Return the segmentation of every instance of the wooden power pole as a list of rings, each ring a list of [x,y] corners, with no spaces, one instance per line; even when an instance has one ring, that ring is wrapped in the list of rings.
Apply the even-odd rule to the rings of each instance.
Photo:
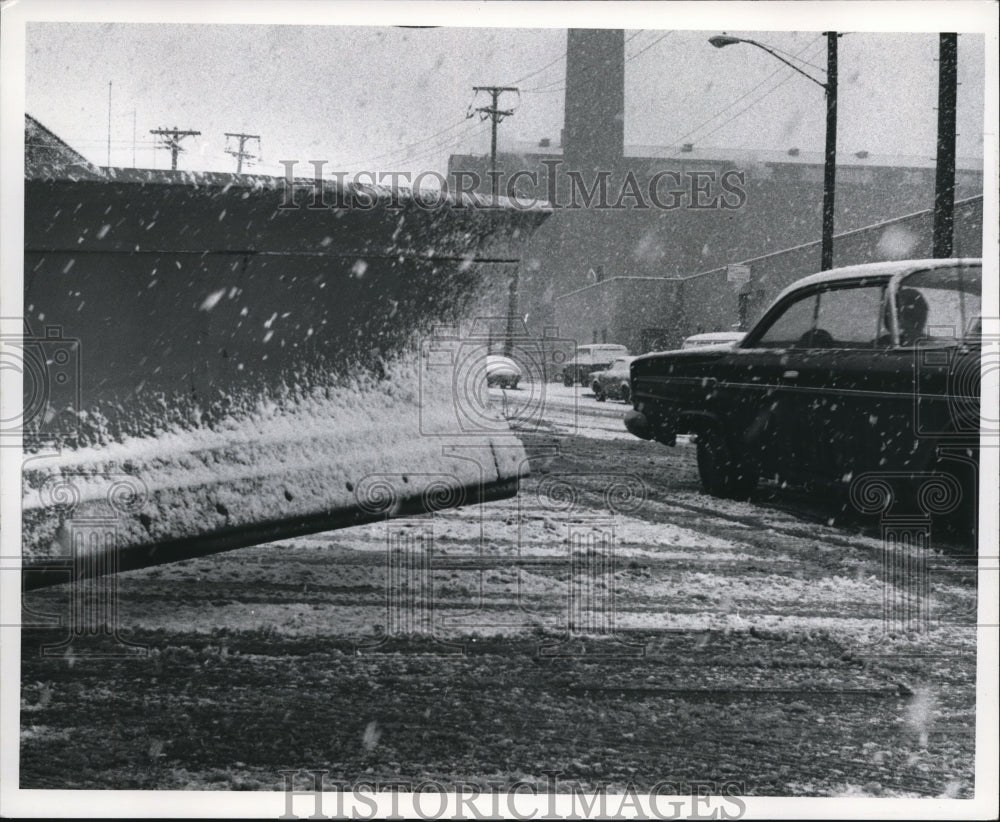
[[[957,33],[940,33],[937,154],[933,240],[933,258],[947,258],[953,256],[956,134],[957,69]]]
[[[491,122],[491,146],[490,163],[491,193],[495,205],[498,194],[499,178],[497,172],[497,126],[504,118],[513,114],[513,109],[503,110],[499,109],[498,104],[500,95],[506,92],[519,93],[517,87],[483,86],[476,86],[472,89],[477,93],[481,91],[491,94],[492,105],[474,109],[479,113],[482,120],[489,118]],[[517,311],[519,279],[519,272],[515,270],[509,286],[504,355],[509,357],[512,353]],[[473,116],[471,110],[468,116]]]
[[[177,158],[179,153],[184,150],[180,145],[180,141],[185,138],[191,136],[198,136],[202,132],[194,130],[180,130],[175,127],[172,129],[163,128],[150,130],[150,133],[159,136],[162,140],[161,147],[168,148],[171,152],[171,166],[172,170],[177,170]]]
[[[224,150],[237,158],[237,174],[242,173],[243,163],[244,159],[251,161],[260,156],[244,151],[245,144],[249,141],[254,139],[257,143],[257,150],[260,151],[260,136],[256,135],[241,133],[225,133],[227,140],[227,148]],[[238,148],[235,150],[228,148],[229,137],[238,140]]]
[[[492,182],[491,191],[495,199],[498,193],[498,177],[496,173],[497,137],[497,126],[504,118],[513,114],[513,110],[502,110],[498,108],[499,96],[505,92],[519,93],[517,87],[476,86],[472,89],[477,93],[481,91],[489,93],[492,98],[492,105],[474,109],[480,113],[482,121],[488,118],[492,121],[491,138],[491,176]]]

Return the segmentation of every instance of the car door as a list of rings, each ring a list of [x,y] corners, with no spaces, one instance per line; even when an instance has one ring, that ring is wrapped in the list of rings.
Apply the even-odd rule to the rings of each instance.
[[[718,383],[714,388],[714,412],[725,420],[725,426],[749,454],[758,460],[764,475],[780,474],[784,466],[800,462],[808,431],[800,417],[794,377],[798,373],[800,352],[795,346],[814,328],[818,291],[811,289],[790,296],[774,306],[740,344],[734,347],[717,368]]]
[[[817,292],[814,327],[798,341],[791,354],[790,365],[782,374],[790,423],[790,435],[796,437],[795,460],[786,466],[787,475],[796,479],[828,481],[849,481],[858,471],[875,469],[883,462],[886,449],[885,432],[898,428],[900,402],[898,370],[906,365],[893,355],[882,321],[888,278],[833,283]]]
[[[981,265],[957,264],[953,266],[937,266],[912,272],[895,283],[893,305],[896,316],[896,334],[887,356],[895,365],[885,390],[896,397],[896,427],[903,435],[887,436],[886,461],[895,467],[919,471],[931,468],[939,445],[978,444],[981,354],[982,284]],[[911,317],[917,324],[907,330],[906,310],[913,308],[915,299],[922,309]]]

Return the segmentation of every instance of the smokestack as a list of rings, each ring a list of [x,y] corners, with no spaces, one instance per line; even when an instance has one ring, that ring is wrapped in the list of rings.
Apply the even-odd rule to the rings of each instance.
[[[624,30],[568,29],[565,111],[565,124],[563,136],[563,153],[567,169],[585,171],[610,170],[620,166],[624,151]]]

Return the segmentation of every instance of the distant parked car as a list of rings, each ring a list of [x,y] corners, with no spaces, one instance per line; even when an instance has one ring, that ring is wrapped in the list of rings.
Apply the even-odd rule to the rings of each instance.
[[[488,355],[486,364],[487,384],[490,387],[498,386],[503,388],[516,389],[522,375],[520,367],[513,359],[499,355]]]
[[[677,434],[696,434],[698,468],[703,488],[713,495],[746,497],[762,476],[809,486],[846,487],[864,477],[909,488],[936,479],[938,499],[917,491],[924,504],[954,508],[974,524],[979,454],[982,284],[981,259],[937,259],[865,264],[823,272],[798,281],[783,291],[747,336],[733,347],[705,347],[639,356],[631,363],[632,410],[625,415],[626,428],[636,436],[673,446]]]
[[[747,335],[743,332],[711,332],[692,335],[684,339],[680,349],[687,349],[711,345],[727,345],[731,346],[741,341]]]
[[[602,402],[609,398],[614,399],[620,399],[627,403],[630,402],[631,392],[629,381],[629,365],[636,358],[631,356],[617,357],[608,369],[592,372],[591,377],[591,387],[598,402]]]
[[[589,385],[591,372],[609,368],[616,358],[629,355],[626,346],[613,344],[577,345],[575,356],[564,365],[563,372],[563,384],[568,387],[578,383],[585,385]]]

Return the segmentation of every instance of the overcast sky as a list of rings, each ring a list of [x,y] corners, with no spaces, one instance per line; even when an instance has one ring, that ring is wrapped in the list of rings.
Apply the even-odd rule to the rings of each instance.
[[[132,166],[134,110],[136,127],[135,161],[139,167],[169,167],[169,153],[155,150],[150,129],[164,126],[200,130],[202,136],[186,140],[179,167],[194,170],[235,170],[235,159],[225,154],[224,131],[260,134],[262,161],[254,170],[279,174],[282,159],[324,159],[336,170],[444,171],[450,152],[488,152],[488,125],[465,117],[470,105],[487,102],[473,97],[472,85],[516,84],[523,92],[502,98],[516,113],[500,125],[500,146],[547,137],[556,145],[562,124],[566,29],[341,27],[337,26],[30,23],[26,40],[26,109],[98,165],[107,162],[108,83],[111,82],[111,164]],[[757,48],[741,45],[715,50],[706,38],[725,29],[726,15],[719,15],[719,28],[696,31],[658,28],[626,30],[626,144],[669,145],[691,142],[700,147],[823,151],[825,107],[822,89]],[[840,40],[839,152],[935,156],[938,35],[847,33]],[[971,33],[959,37],[958,155],[983,157],[984,37]],[[730,30],[730,34],[754,38],[801,60],[803,69],[823,81],[827,46],[820,30],[789,32]]]

